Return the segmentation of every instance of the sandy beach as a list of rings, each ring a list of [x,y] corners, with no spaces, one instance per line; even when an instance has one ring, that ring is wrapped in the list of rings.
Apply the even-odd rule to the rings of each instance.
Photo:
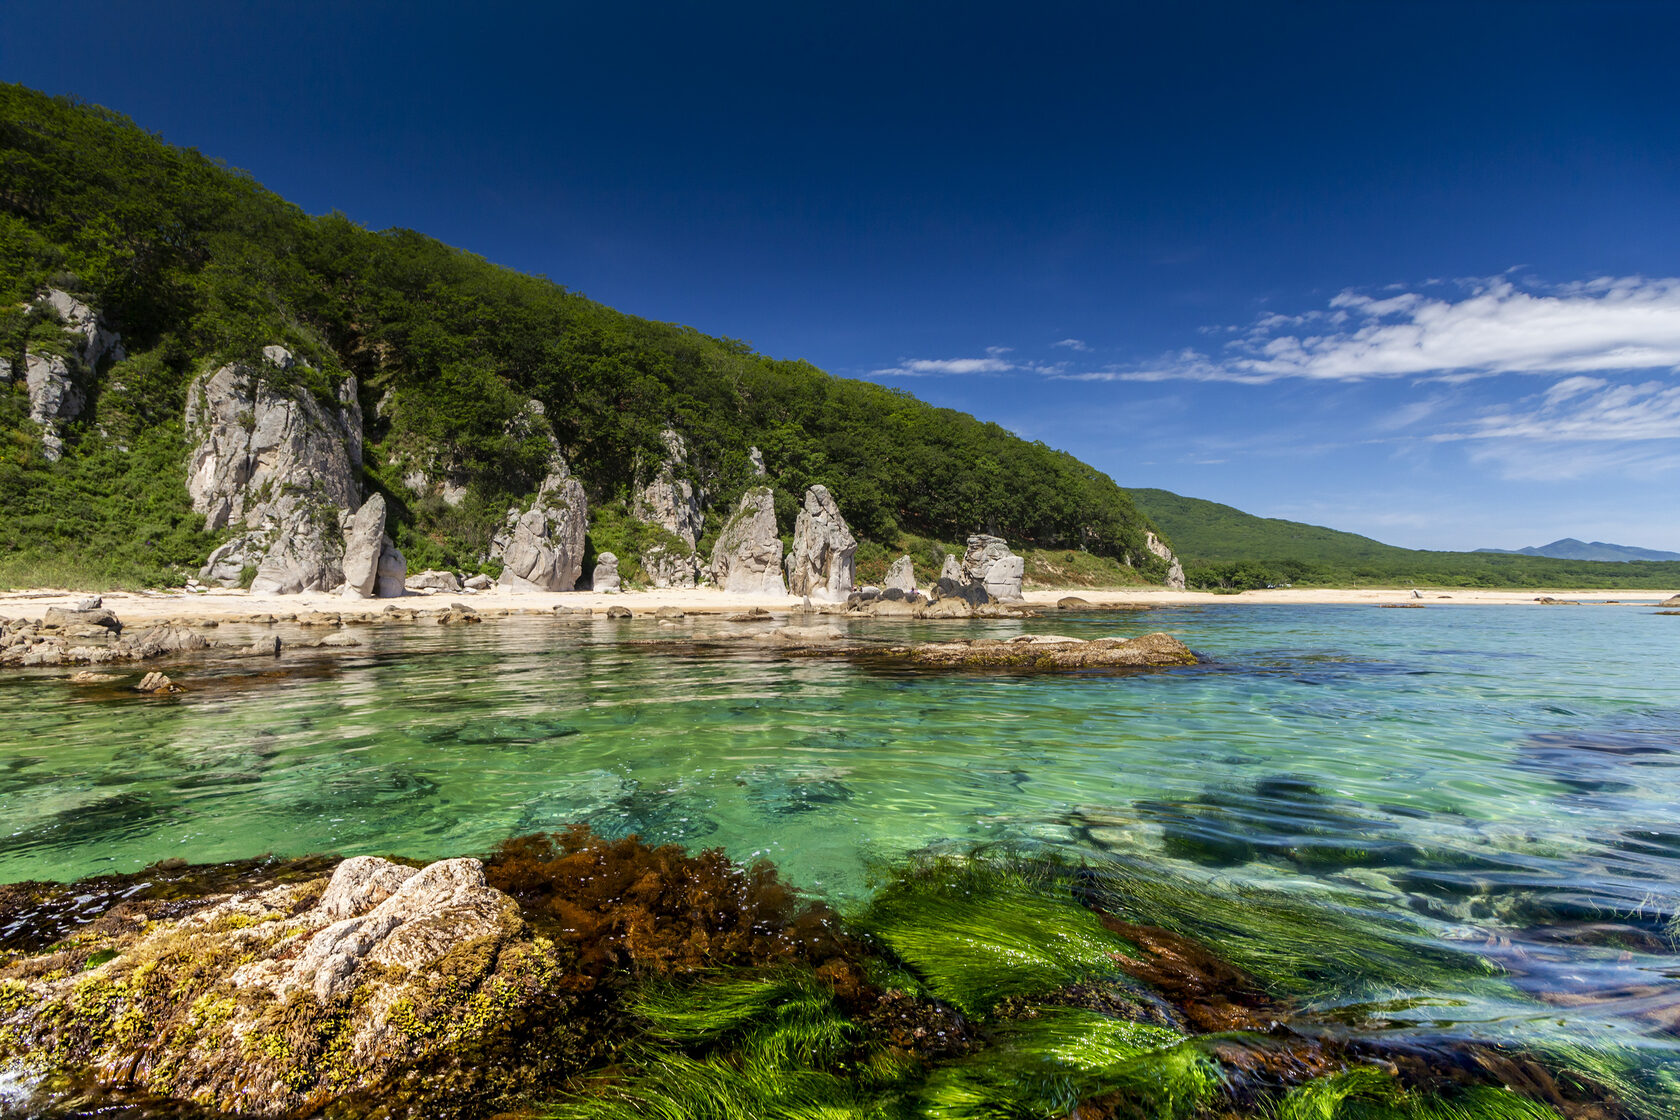
[[[574,592],[515,592],[497,588],[477,593],[408,594],[399,599],[353,599],[329,593],[259,596],[244,590],[103,592],[103,604],[128,623],[163,618],[220,619],[262,613],[281,615],[320,612],[378,612],[391,605],[422,610],[441,610],[458,601],[481,613],[548,613],[558,606],[601,612],[615,605],[638,613],[673,607],[689,613],[731,614],[757,608],[782,613],[800,605],[795,597],[733,594],[704,588],[633,591],[618,593]],[[1420,590],[1417,598],[1410,589],[1272,589],[1223,594],[1155,588],[1128,588],[1111,590],[1061,589],[1025,591],[1026,604],[1053,608],[1059,599],[1073,595],[1099,607],[1208,605],[1219,606],[1335,604],[1380,606],[1406,604],[1448,607],[1455,604],[1539,606],[1539,598],[1648,606],[1668,598],[1674,591],[1625,590],[1463,589]],[[0,617],[38,617],[50,607],[71,607],[94,593],[59,589],[0,591]]]

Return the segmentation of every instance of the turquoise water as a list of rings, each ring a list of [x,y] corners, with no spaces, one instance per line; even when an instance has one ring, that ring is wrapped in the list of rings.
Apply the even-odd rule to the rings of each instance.
[[[0,680],[0,881],[132,871],[166,857],[200,861],[319,852],[437,857],[486,850],[504,838],[586,819],[599,831],[771,859],[797,884],[842,904],[865,896],[874,870],[907,853],[999,842],[1046,846],[1079,859],[1125,859],[1220,884],[1266,884],[1331,905],[1405,916],[1445,943],[1509,945],[1552,985],[1562,973],[1592,998],[1568,1013],[1466,985],[1455,1011],[1431,1010],[1433,1026],[1490,1034],[1562,1032],[1661,1044],[1651,1024],[1680,1000],[1669,920],[1680,908],[1680,623],[1639,606],[1523,608],[1437,605],[1428,608],[1234,606],[967,624],[873,624],[859,635],[1177,634],[1208,660],[1201,667],[1121,676],[940,673],[845,660],[786,658],[703,642],[740,629],[719,621],[605,623],[510,619],[467,628],[403,625],[353,630],[361,650],[290,654],[275,665],[213,660],[173,672],[191,691],[169,698],[66,683],[66,671],[16,673]],[[1608,921],[1622,931],[1612,945],[1592,929]],[[1629,954],[1625,931],[1646,937]]]

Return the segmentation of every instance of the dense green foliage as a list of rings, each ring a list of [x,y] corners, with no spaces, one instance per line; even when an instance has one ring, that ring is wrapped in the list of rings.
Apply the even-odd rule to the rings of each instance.
[[[1184,565],[1189,586],[1243,590],[1282,584],[1333,586],[1389,585],[1411,583],[1445,587],[1626,588],[1672,589],[1680,586],[1680,562],[1601,562],[1566,560],[1507,553],[1423,551],[1390,546],[1359,535],[1286,520],[1257,517],[1225,505],[1155,489],[1132,489],[1134,501],[1172,539]]]
[[[297,390],[328,394],[346,377],[355,376],[368,427],[364,466],[394,507],[399,544],[420,563],[473,566],[510,501],[533,490],[545,471],[546,446],[515,422],[529,400],[541,401],[562,450],[595,504],[623,498],[664,452],[659,432],[674,427],[688,439],[691,473],[718,521],[753,479],[748,448],[760,447],[777,491],[777,515],[789,532],[800,495],[810,483],[826,483],[861,539],[892,543],[901,531],[947,540],[985,529],[1024,546],[1078,549],[1134,563],[1157,579],[1160,565],[1142,548],[1147,523],[1113,481],[1070,456],[955,411],[932,408],[900,391],[830,376],[804,362],[770,359],[741,343],[618,313],[540,277],[520,274],[410,231],[369,232],[339,214],[311,217],[233,169],[165,143],[111,111],[0,85],[0,306],[18,308],[52,285],[76,292],[122,334],[128,358],[102,372],[64,462],[55,466],[29,453],[17,385],[1,386],[0,436],[10,488],[77,491],[109,480],[110,465],[86,466],[98,430],[139,432],[181,419],[187,383],[212,363],[253,358],[266,343],[285,344],[319,372]],[[155,547],[127,542],[98,554],[110,565],[149,572],[183,562],[181,537]],[[173,462],[144,462],[145,509],[179,511],[184,445]],[[0,320],[0,357],[16,360],[45,325],[16,310]],[[416,471],[465,483],[470,497],[457,507],[409,490],[401,480]],[[111,510],[106,519],[141,541],[144,525]],[[7,556],[36,540],[6,540]]]

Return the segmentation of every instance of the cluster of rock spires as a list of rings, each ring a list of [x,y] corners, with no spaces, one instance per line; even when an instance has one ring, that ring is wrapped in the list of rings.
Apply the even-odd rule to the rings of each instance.
[[[363,418],[354,377],[345,377],[330,398],[299,386],[322,378],[284,346],[270,345],[258,360],[233,362],[202,373],[189,388],[185,417],[189,441],[188,493],[208,532],[233,531],[233,536],[213,551],[198,575],[205,583],[275,594],[339,590],[348,598],[394,598],[409,590],[460,591],[462,582],[450,573],[423,572],[419,586],[407,578],[407,562],[386,531],[387,504],[379,492],[364,495],[361,480]],[[655,588],[689,588],[708,583],[725,591],[844,602],[856,589],[856,542],[834,498],[822,484],[807,490],[787,553],[777,527],[773,489],[768,484],[748,490],[735,506],[706,559],[697,553],[705,525],[705,495],[688,477],[688,444],[674,429],[660,435],[666,452],[633,493],[632,515],[670,535],[635,558]],[[582,583],[589,506],[581,482],[572,476],[540,402],[530,401],[510,435],[548,441],[549,471],[528,504],[511,508],[483,558],[501,563],[500,586],[516,590],[571,591]],[[62,425],[80,416],[96,373],[124,357],[121,340],[85,302],[55,288],[38,298],[64,326],[64,343],[30,350],[23,358],[33,420],[41,426],[44,453],[51,459],[63,453]],[[998,537],[975,536],[960,562],[950,556],[931,596],[1007,602],[1019,599],[1023,564]],[[466,492],[447,464],[440,471],[410,470],[404,484],[457,504]],[[622,587],[616,554],[601,553],[587,583],[598,591]],[[886,589],[917,594],[910,558],[899,558],[888,573]],[[1150,533],[1147,546],[1170,564],[1169,586],[1183,587],[1182,569],[1167,547]],[[749,454],[756,475],[766,475],[762,455],[753,447]],[[0,361],[0,380],[14,377],[13,362]]]

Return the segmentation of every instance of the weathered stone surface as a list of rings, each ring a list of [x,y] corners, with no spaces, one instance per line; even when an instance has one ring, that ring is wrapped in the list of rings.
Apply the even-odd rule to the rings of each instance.
[[[609,552],[603,552],[598,555],[596,564],[592,572],[591,587],[595,592],[619,592],[622,586],[616,554]]]
[[[714,583],[725,592],[784,595],[788,592],[782,578],[782,543],[777,530],[772,489],[762,486],[744,494],[723,530],[713,551],[711,568]]]
[[[978,607],[992,602],[992,597],[984,585],[959,578],[955,579],[942,575],[932,589],[931,597],[936,601],[959,600],[971,607]]]
[[[430,590],[452,592],[458,592],[462,590],[461,582],[455,573],[441,570],[427,570],[407,577],[405,583],[406,589],[416,591]]]
[[[970,583],[983,586],[992,598],[1001,601],[1013,601],[1022,599],[1021,585],[1024,572],[1024,560],[1011,552],[1003,538],[981,534],[968,537],[962,568],[964,576]]]
[[[933,665],[1065,670],[1078,669],[1165,667],[1197,664],[1197,658],[1182,642],[1164,633],[1153,633],[1129,640],[1111,639],[1088,641],[1053,635],[1025,635],[1006,641],[993,639],[919,644],[891,651],[918,664]]]
[[[63,424],[79,417],[85,405],[87,388],[105,359],[121,360],[124,355],[118,335],[107,329],[91,307],[62,290],[50,289],[37,302],[52,308],[67,336],[68,354],[45,349],[31,349],[24,357],[24,373],[30,404],[30,418],[42,428],[43,454],[51,461],[61,457],[63,446]],[[6,374],[9,381],[12,367],[7,363]]]
[[[678,476],[686,464],[687,454],[686,443],[677,431],[668,429],[660,434],[668,454],[655,471],[651,480],[636,492],[632,512],[640,520],[661,526],[683,541],[692,553],[703,530],[703,497],[690,482]]]
[[[942,566],[939,579],[943,580],[948,579],[959,582],[965,581],[966,577],[961,564],[954,555],[947,553]]]
[[[1067,596],[1058,600],[1056,605],[1058,610],[1084,611],[1094,609],[1092,604],[1083,598],[1072,596]]]
[[[790,553],[787,558],[787,593],[832,601],[844,601],[855,585],[855,555],[857,544],[832,496],[824,486],[817,484],[807,490],[796,524]]]
[[[486,590],[493,586],[493,582],[488,576],[481,574],[476,574],[463,581],[463,589],[477,591]]]
[[[888,567],[884,582],[886,588],[914,592],[917,588],[913,562],[909,556],[901,556]]]
[[[565,462],[553,457],[550,470],[528,510],[510,509],[504,530],[492,540],[491,557],[501,559],[504,566],[498,584],[511,590],[572,591],[581,575],[588,514],[582,483],[571,477]]]
[[[344,534],[344,595],[349,598],[400,597],[405,588],[406,564],[400,552],[385,534],[386,504],[382,495],[375,493],[348,520]]]
[[[356,473],[361,461],[361,417],[353,378],[340,387],[338,408],[326,409],[312,394],[289,386],[297,362],[285,348],[269,346],[260,362],[230,364],[196,378],[189,390],[186,421],[193,448],[188,467],[188,490],[195,510],[204,514],[209,532],[235,525],[267,533],[268,539],[251,588],[258,593],[280,593],[331,589],[343,582],[340,513],[361,506]],[[231,553],[205,569],[222,583],[230,576]],[[258,538],[247,537],[237,549],[243,561]]]
[[[632,613],[629,609],[619,606],[612,606],[607,609],[605,613],[609,620],[625,620],[633,618]]]
[[[275,533],[272,529],[243,533],[225,542],[213,550],[199,574],[200,580],[226,587],[237,587],[242,584],[246,569],[257,569],[266,553]]]
[[[1680,607],[1680,593],[1665,600],[1659,604],[1659,607],[1668,608]]]
[[[98,664],[150,660],[161,656],[210,649],[211,642],[184,626],[161,624],[123,636],[121,622],[103,608],[90,611],[48,611],[48,617],[36,622],[13,620],[0,625],[0,666],[32,667],[71,664]]]
[[[42,628],[70,629],[81,627],[98,627],[119,634],[123,625],[111,609],[100,607],[79,609],[48,608],[42,620]]]
[[[654,545],[640,555],[640,563],[652,587],[690,589],[697,586],[701,573],[701,560],[694,553],[680,554],[672,551],[661,545]]]
[[[1146,545],[1150,552],[1169,564],[1166,585],[1170,589],[1183,590],[1186,585],[1184,572],[1181,563],[1171,549],[1152,532],[1146,532]]]
[[[762,453],[758,447],[752,445],[749,449],[749,460],[754,477],[767,477],[768,473]]]

